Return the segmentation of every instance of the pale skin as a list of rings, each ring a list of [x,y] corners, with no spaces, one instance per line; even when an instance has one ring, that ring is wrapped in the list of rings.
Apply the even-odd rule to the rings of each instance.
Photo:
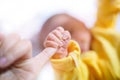
[[[63,29],[65,28],[62,27],[58,27],[55,29],[51,32],[50,32],[45,40],[44,45],[46,48],[49,47],[56,48],[57,49],[56,54],[54,54],[52,58],[55,59],[60,59],[64,58],[68,56],[68,45],[71,39],[71,35],[69,31]]]
[[[0,80],[34,80],[38,77],[37,76],[44,65],[49,59],[52,55],[53,56],[56,51],[56,50],[57,49],[48,47],[44,49],[41,53],[34,57],[32,57],[32,47],[31,42],[27,40],[21,39],[19,35],[15,34],[11,34],[6,36],[1,34],[0,35]]]
[[[58,27],[48,35],[44,43],[45,47],[46,47],[40,54],[35,57],[32,57],[32,46],[30,42],[31,41],[21,39],[19,35],[15,34],[11,34],[6,36],[0,34],[0,80],[35,80],[39,72],[44,65],[50,58],[52,55],[54,59],[55,58],[63,58],[67,56],[68,54],[67,50],[68,44],[71,39],[70,33],[69,32],[64,30],[62,27]],[[57,54],[54,54],[55,53]]]
[[[68,50],[67,52],[68,48],[68,45],[71,39],[71,35],[70,35],[69,31],[63,29],[65,28],[62,27],[58,27],[55,29],[51,32],[50,32],[45,40],[44,45],[46,48],[49,47],[56,48],[57,50],[55,56],[54,54],[52,58],[56,59],[60,59],[64,58],[68,56]]]
[[[41,48],[45,49],[42,47],[44,46],[42,46],[46,36],[53,30],[59,26],[63,27],[64,29],[69,31],[71,35],[71,38],[79,43],[82,53],[83,53],[90,50],[91,40],[92,40],[92,36],[90,31],[82,21],[78,20],[75,18],[67,14],[59,14],[55,15],[49,18],[44,24],[42,29],[40,33],[40,42]]]
[[[64,57],[68,56],[67,48],[68,48],[69,41],[71,40],[71,36],[69,32],[65,30],[63,30],[65,29],[61,27],[57,27],[56,29],[49,33],[44,43],[45,48],[46,47],[50,47],[58,49],[57,50],[55,55],[53,55],[53,58],[56,59],[64,58]]]
[[[84,52],[84,51],[88,51],[90,49],[90,45],[91,37],[88,30],[82,25],[81,26],[81,22],[77,21],[69,16],[67,16],[63,14],[64,15],[60,15],[57,17],[55,18],[58,18],[58,20],[56,23],[56,19],[51,22],[58,24],[57,25],[53,25],[53,28],[51,29],[56,29],[51,32],[48,31],[47,37],[44,43],[44,45],[46,48],[36,56],[34,57],[32,57],[32,46],[30,41],[21,39],[19,35],[13,34],[7,35],[7,36],[0,34],[0,80],[35,80],[39,72],[47,61],[53,56],[53,58],[63,58],[68,56],[68,54],[67,50],[68,44],[71,39],[71,35],[72,37],[72,39],[77,40],[80,45],[81,50]],[[65,24],[68,26],[64,25],[64,20],[63,22],[59,21],[59,16],[60,17],[67,18],[66,20],[65,18]],[[44,40],[44,38],[42,38],[42,37],[46,37],[43,35],[42,34],[41,39],[43,39],[43,41],[41,41],[42,44]],[[59,25],[63,24],[63,28],[57,26],[61,26]],[[80,27],[75,27],[74,25],[78,25]],[[44,31],[43,29],[43,33],[46,29],[46,27]],[[66,30],[62,29],[65,28]],[[73,23],[70,22],[72,21]],[[68,25],[70,24],[71,26]],[[57,27],[59,28],[56,28]],[[67,30],[69,31],[66,31]],[[78,35],[80,36],[77,36]]]

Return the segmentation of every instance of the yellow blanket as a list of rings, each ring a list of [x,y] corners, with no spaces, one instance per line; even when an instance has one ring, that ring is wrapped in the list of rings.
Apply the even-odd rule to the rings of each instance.
[[[52,64],[55,71],[56,76],[55,80],[120,80],[120,33],[116,32],[114,28],[117,16],[120,10],[120,0],[99,0],[99,7],[98,11],[97,20],[94,27],[91,30],[91,34],[92,32],[93,38],[92,44],[91,46],[92,50],[85,53],[86,54],[81,54],[79,46],[76,42],[72,40],[70,41],[68,49],[69,55],[68,57],[61,59],[51,59]]]

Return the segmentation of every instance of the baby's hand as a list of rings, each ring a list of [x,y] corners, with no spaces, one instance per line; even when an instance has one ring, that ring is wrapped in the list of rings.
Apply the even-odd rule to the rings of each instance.
[[[63,58],[67,56],[68,54],[67,50],[70,39],[71,41],[71,36],[69,32],[64,30],[62,27],[59,27],[57,28],[50,33],[48,35],[44,43],[45,48],[46,47],[50,47],[57,48],[57,52],[56,53],[53,57],[53,58],[58,59],[59,58]]]

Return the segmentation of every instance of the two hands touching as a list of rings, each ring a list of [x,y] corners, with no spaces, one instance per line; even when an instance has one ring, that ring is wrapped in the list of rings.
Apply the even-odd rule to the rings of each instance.
[[[32,46],[30,41],[21,39],[19,35],[13,34],[9,34],[11,35],[5,36],[0,34],[0,80],[35,80],[39,72],[46,62],[52,57],[56,59],[57,58],[63,58],[67,56],[68,54],[67,49],[69,42],[71,39],[70,33],[69,32],[64,30],[62,27],[58,27],[50,33],[48,35],[44,43],[45,49],[36,56],[34,57],[32,57]]]

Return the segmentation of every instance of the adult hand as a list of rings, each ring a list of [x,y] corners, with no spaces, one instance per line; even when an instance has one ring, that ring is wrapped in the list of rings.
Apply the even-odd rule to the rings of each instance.
[[[0,80],[35,80],[35,79],[37,76],[39,72],[42,67],[56,51],[56,49],[52,48],[47,48],[43,50],[40,54],[34,57],[32,57],[32,46],[30,41],[26,40],[22,40],[19,36],[15,34],[11,34],[7,36],[1,35],[0,33]]]

